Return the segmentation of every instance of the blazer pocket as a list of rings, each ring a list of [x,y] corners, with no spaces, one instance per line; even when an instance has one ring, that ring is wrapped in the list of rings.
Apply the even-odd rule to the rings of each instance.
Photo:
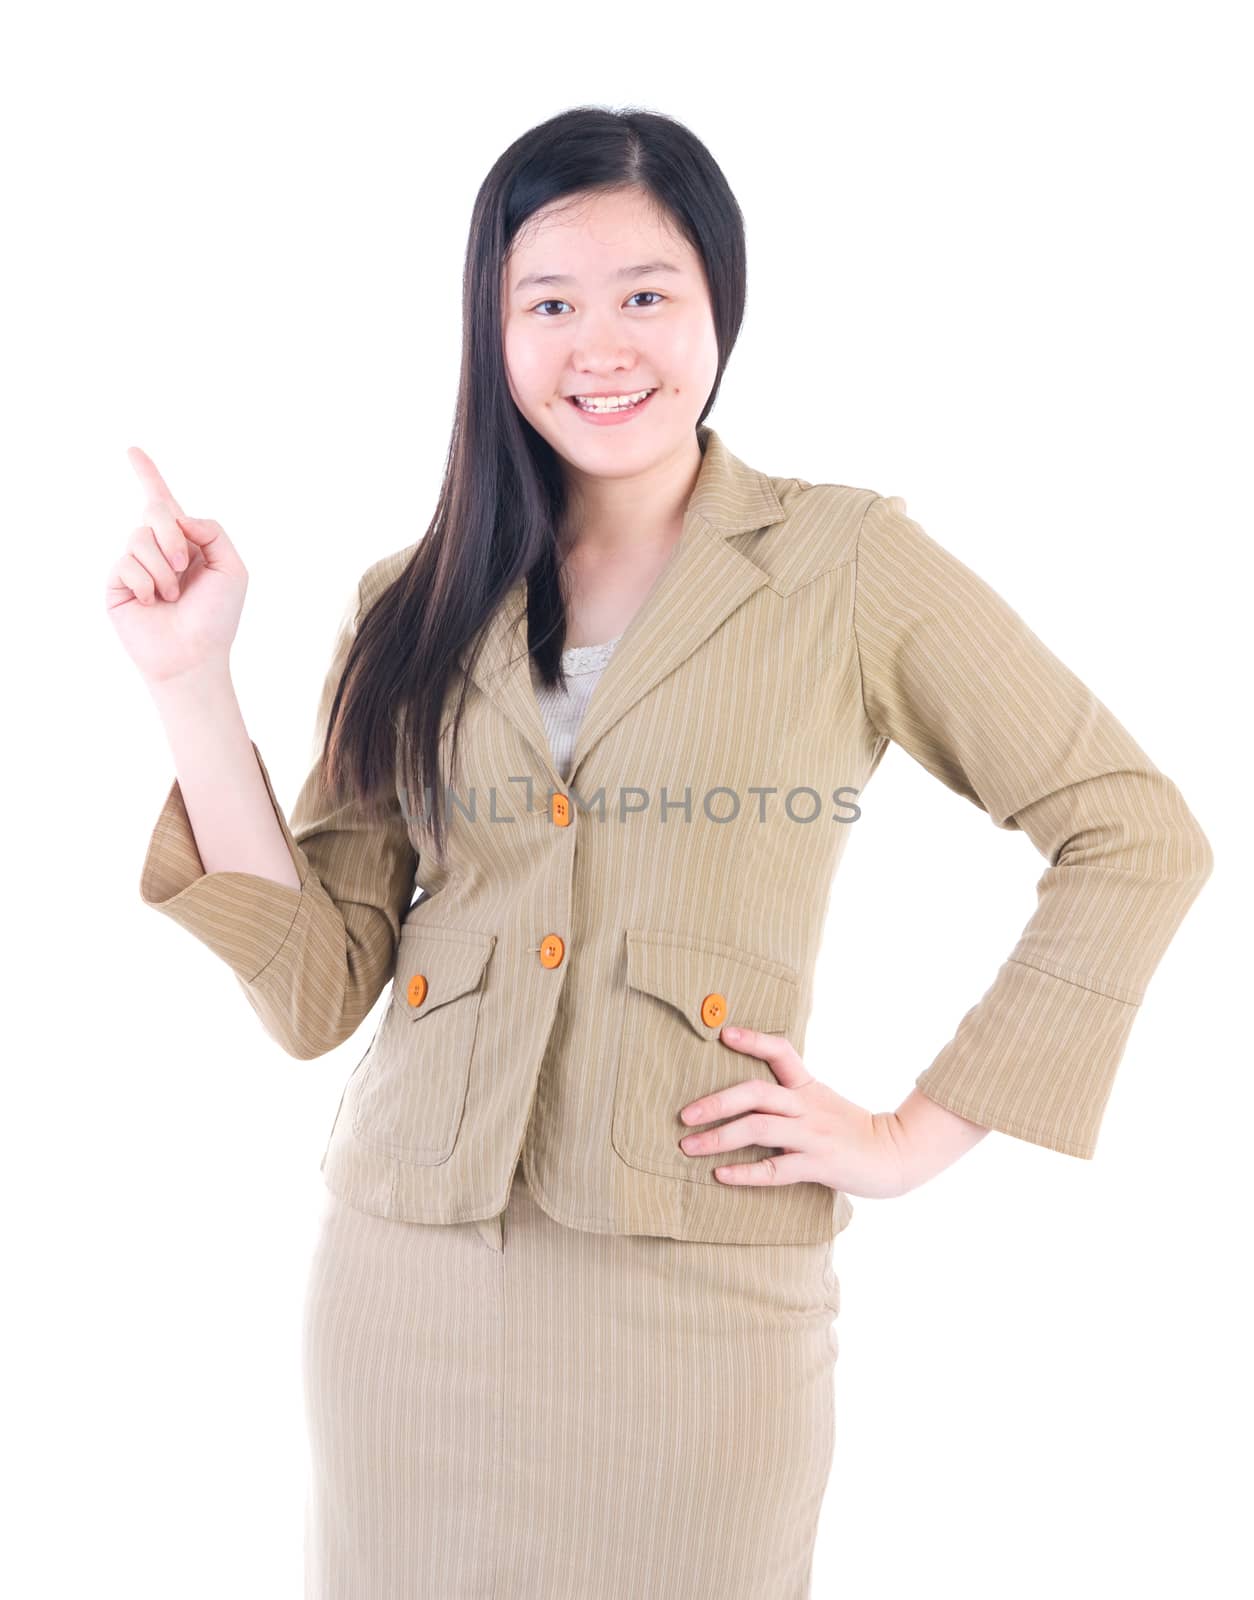
[[[786,1036],[795,1022],[801,983],[791,968],[746,950],[698,936],[635,928],[626,932],[627,989],[620,1038],[612,1124],[612,1143],[623,1160],[637,1169],[696,1182],[717,1183],[711,1172],[717,1166],[760,1160],[780,1148],[752,1144],[720,1152],[688,1155],[678,1145],[686,1133],[718,1127],[737,1118],[728,1116],[703,1124],[685,1125],[678,1113],[690,1102],[755,1076],[773,1078],[768,1065],[721,1042],[718,1031],[728,1023]],[[725,1003],[721,1018],[716,996]]]
[[[359,1140],[387,1154],[419,1165],[435,1165],[449,1158],[458,1139],[468,1091],[487,964],[496,941],[493,935],[418,922],[401,927],[391,999],[367,1060],[354,1105],[353,1133]]]

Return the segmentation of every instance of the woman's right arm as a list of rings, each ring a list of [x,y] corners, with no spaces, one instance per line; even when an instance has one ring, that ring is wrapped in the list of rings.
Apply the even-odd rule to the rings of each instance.
[[[393,974],[401,924],[414,892],[418,858],[395,790],[382,815],[368,816],[357,803],[328,791],[320,781],[320,754],[335,693],[366,603],[403,567],[407,551],[374,564],[359,582],[340,625],[319,701],[311,765],[289,819],[279,804],[261,753],[248,734],[230,680],[229,655],[248,577],[220,525],[184,516],[146,455],[133,450],[132,461],[149,491],[146,526],[136,530],[127,554],[109,574],[109,615],[154,699],[170,742],[176,774],[152,831],[139,883],[143,902],[179,923],[230,966],[267,1031],[289,1054],[305,1060],[334,1049],[356,1030]]]
[[[148,685],[166,732],[182,797],[205,873],[229,870],[254,874],[299,891],[301,881],[277,818],[237,701],[228,665],[213,663],[188,674]]]

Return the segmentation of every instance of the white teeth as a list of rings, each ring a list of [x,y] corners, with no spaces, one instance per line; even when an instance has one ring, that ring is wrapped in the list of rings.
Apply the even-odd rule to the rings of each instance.
[[[577,396],[572,397],[579,408],[591,411],[614,411],[628,409],[640,403],[651,394],[653,390],[645,390],[629,396],[600,398],[594,397],[589,398]]]

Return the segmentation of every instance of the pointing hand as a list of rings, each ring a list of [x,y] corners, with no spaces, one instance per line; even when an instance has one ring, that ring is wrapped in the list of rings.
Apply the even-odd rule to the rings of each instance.
[[[127,454],[146,495],[140,524],[131,533],[124,555],[108,571],[105,607],[123,645],[147,683],[161,682],[216,664],[226,664],[242,610],[249,574],[219,522],[186,516],[147,453],[132,445]]]

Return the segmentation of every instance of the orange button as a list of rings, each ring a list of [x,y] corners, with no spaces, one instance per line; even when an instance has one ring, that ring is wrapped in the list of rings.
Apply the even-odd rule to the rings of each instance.
[[[551,817],[556,826],[568,826],[570,821],[570,806],[568,798],[564,794],[554,793],[551,799]]]
[[[707,995],[702,1002],[701,1009],[702,1020],[709,1026],[720,1026],[727,1016],[727,1004],[724,996],[716,991]]]
[[[427,980],[423,974],[419,973],[412,976],[407,985],[407,996],[409,1004],[414,1007],[421,1005],[426,997],[428,990]]]
[[[563,958],[565,946],[563,940],[557,934],[549,934],[543,939],[539,948],[541,964],[548,968],[553,968],[559,965]]]

